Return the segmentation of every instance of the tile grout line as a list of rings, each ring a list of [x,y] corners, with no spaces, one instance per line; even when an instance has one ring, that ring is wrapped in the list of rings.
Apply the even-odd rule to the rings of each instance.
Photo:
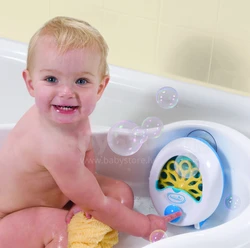
[[[159,12],[157,20],[157,34],[155,48],[155,52],[154,57],[156,68],[156,73],[159,73],[157,59],[159,47],[160,33],[160,18],[162,11],[161,12],[162,8],[162,1],[164,0],[160,0],[159,7]]]
[[[221,6],[221,0],[218,0],[218,6],[216,20],[216,25],[214,30],[214,34],[212,40],[211,52],[209,64],[207,79],[207,83],[210,84],[210,78],[212,63],[213,55],[214,47],[216,32],[217,34],[218,24],[219,14]]]

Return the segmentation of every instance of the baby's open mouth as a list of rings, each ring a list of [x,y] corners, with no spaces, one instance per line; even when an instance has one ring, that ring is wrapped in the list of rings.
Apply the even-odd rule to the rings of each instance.
[[[57,105],[53,105],[57,110],[62,111],[71,111],[75,110],[79,108],[78,106],[67,106]]]

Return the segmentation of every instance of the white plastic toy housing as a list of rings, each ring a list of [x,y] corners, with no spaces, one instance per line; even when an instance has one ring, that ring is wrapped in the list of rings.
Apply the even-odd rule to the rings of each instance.
[[[182,226],[195,225],[196,228],[199,228],[199,224],[208,218],[216,209],[222,196],[223,190],[223,173],[217,153],[206,143],[198,139],[189,137],[184,137],[172,141],[165,146],[157,155],[152,166],[149,179],[149,189],[151,198],[158,213],[163,216],[167,207],[172,205],[182,210],[183,214],[179,221],[171,224]],[[166,162],[173,157],[183,155],[188,156],[188,154],[196,158],[198,162],[198,166],[202,177],[202,196],[200,201],[196,201],[190,194],[183,190],[178,191],[172,187],[168,187],[164,189],[157,189],[156,185],[163,167]]]

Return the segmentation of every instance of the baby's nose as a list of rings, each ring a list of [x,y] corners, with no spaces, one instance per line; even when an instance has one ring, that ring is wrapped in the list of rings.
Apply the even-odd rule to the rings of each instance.
[[[59,96],[62,97],[71,98],[75,97],[75,94],[72,86],[67,85],[63,85],[65,86],[62,86],[59,92]]]

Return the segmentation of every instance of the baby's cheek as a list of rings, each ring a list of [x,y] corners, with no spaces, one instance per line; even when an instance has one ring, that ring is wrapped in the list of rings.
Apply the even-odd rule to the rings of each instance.
[[[39,111],[44,112],[44,107],[42,103],[41,99],[37,98],[35,98],[35,103],[37,107],[39,110]]]
[[[35,103],[40,112],[48,112],[50,106],[48,97],[41,95],[43,94],[38,94],[36,95],[35,93]]]
[[[86,115],[90,115],[94,110],[96,106],[96,103],[94,102],[89,101],[91,102],[88,103],[83,106],[82,107],[82,113]]]

